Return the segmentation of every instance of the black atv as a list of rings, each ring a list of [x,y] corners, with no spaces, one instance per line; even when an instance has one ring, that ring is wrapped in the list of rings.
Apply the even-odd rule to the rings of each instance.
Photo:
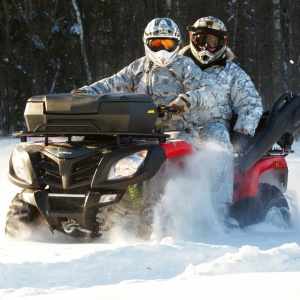
[[[165,184],[163,180],[174,165],[181,167],[185,157],[195,153],[193,148],[188,142],[174,138],[169,134],[154,129],[157,118],[168,111],[166,107],[157,108],[148,95],[128,94],[89,95],[81,96],[69,94],[55,94],[31,97],[28,101],[24,113],[28,131],[24,131],[14,134],[22,140],[13,150],[10,156],[8,177],[11,182],[23,189],[13,199],[7,215],[6,234],[16,236],[24,227],[34,227],[43,222],[47,223],[51,231],[57,230],[70,236],[95,238],[104,237],[119,220],[126,219],[134,228],[137,235],[148,238],[150,234],[154,208]],[[279,97],[271,110],[263,115],[252,144],[235,159],[234,197],[230,212],[231,217],[238,221],[241,227],[261,222],[265,220],[279,222],[290,227],[290,216],[288,204],[283,194],[287,186],[288,170],[285,158],[292,150],[293,135],[300,126],[300,96],[286,92]],[[276,142],[280,148],[272,149]],[[28,137],[36,139],[28,143]],[[272,174],[272,182],[267,181]]]

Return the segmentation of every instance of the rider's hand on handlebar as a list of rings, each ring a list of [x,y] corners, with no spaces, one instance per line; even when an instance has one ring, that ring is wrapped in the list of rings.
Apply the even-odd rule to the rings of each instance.
[[[191,105],[189,98],[186,94],[179,94],[176,99],[169,104],[169,106],[173,108],[175,110],[182,112],[183,114],[187,113]]]

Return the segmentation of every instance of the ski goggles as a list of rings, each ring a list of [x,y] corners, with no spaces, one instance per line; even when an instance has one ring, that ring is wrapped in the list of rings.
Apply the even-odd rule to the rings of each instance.
[[[197,46],[203,47],[206,45],[210,48],[216,48],[222,45],[222,40],[220,37],[210,34],[192,34],[191,33],[190,38]]]
[[[156,52],[161,50],[164,49],[169,52],[174,51],[178,44],[178,41],[175,39],[160,39],[157,38],[153,39],[149,39],[147,42],[148,46],[152,51]]]

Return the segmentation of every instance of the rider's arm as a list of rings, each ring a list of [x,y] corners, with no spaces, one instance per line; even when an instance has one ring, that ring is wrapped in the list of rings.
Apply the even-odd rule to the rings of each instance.
[[[81,91],[87,94],[97,94],[116,93],[120,93],[133,92],[133,69],[137,68],[137,66],[141,63],[140,59],[135,61],[115,74],[110,77],[100,80],[88,86],[84,86],[76,91]]]
[[[263,112],[262,100],[249,76],[236,64],[232,66],[236,69],[235,70],[231,88],[231,98],[233,103],[233,107],[237,113],[238,117],[233,131],[239,132],[253,136],[261,116]]]

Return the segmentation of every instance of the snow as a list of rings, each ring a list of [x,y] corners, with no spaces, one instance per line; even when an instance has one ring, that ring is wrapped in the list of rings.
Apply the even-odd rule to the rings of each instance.
[[[76,35],[80,35],[80,28],[78,24],[73,24],[75,25],[71,26],[70,31],[70,33]]]
[[[202,234],[191,225],[190,231],[194,234],[187,234],[187,230],[183,231],[183,235],[177,235],[153,238],[148,242],[136,240],[121,230],[115,233],[110,243],[101,243],[97,241],[86,243],[75,241],[58,234],[52,235],[46,227],[16,240],[4,236],[5,216],[11,199],[19,189],[11,184],[6,177],[9,153],[18,140],[14,139],[0,140],[0,193],[1,197],[0,208],[0,299],[72,299],[142,299],[224,299],[279,299],[300,300],[300,224],[299,220],[300,210],[300,189],[298,183],[300,172],[300,142],[294,145],[295,152],[287,157],[289,168],[289,183],[286,195],[289,202],[293,219],[292,229],[282,229],[263,223],[243,229],[221,230],[211,230],[210,233]],[[203,211],[203,214],[211,214]]]

